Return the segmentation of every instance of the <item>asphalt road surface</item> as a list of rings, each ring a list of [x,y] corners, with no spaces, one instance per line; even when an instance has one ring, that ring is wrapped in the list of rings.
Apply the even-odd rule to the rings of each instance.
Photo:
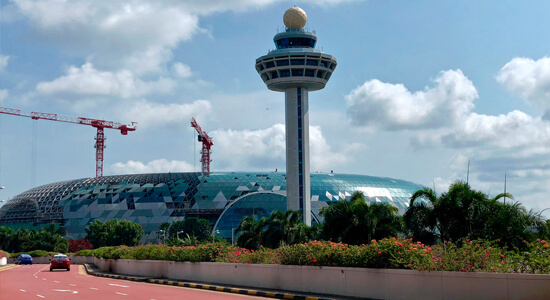
[[[95,299],[108,300],[112,299],[121,300],[158,300],[181,299],[210,299],[214,300],[221,299],[266,299],[258,297],[179,287],[111,279],[87,275],[82,265],[72,265],[70,271],[58,270],[49,271],[49,265],[35,264],[0,269],[0,300],[25,300],[30,299],[34,300],[49,299]]]

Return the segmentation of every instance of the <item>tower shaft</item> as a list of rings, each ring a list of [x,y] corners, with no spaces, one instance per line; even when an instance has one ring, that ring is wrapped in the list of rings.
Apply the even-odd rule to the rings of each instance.
[[[285,112],[286,134],[286,165],[287,187],[287,209],[289,209],[303,212],[303,222],[309,226],[311,225],[310,169],[309,148],[309,124],[308,101],[308,88],[298,87],[296,88],[289,88],[285,90]]]

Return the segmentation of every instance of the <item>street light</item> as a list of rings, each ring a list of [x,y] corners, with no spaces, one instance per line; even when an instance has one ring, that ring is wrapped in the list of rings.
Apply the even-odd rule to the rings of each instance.
[[[212,234],[212,243],[216,242],[215,241],[215,237],[217,233],[218,235],[220,232],[221,231],[217,230]]]
[[[166,234],[165,230],[160,230],[160,233],[162,233],[163,239],[163,244],[165,244],[165,238]]]
[[[542,213],[543,212],[550,209],[550,207],[549,207],[547,208],[546,208],[539,212],[538,217],[539,215],[539,219],[541,217]]]
[[[180,237],[179,239],[179,233],[183,233],[185,231],[181,230],[177,232],[177,237],[179,241]]]
[[[232,234],[232,247],[234,244],[234,235],[235,229],[238,229],[233,227],[232,228],[231,232]]]

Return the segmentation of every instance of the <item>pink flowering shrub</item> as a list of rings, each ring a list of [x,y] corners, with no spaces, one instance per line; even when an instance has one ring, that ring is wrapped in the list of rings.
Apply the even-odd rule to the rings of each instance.
[[[174,247],[150,244],[131,247],[125,246],[100,248],[95,250],[84,250],[97,257],[116,259],[161,260],[199,262],[247,263],[256,264],[270,264],[347,267],[409,269],[424,271],[494,272],[503,273],[521,272],[550,274],[550,246],[545,240],[538,240],[527,245],[528,251],[523,252],[511,251],[501,247],[495,242],[480,240],[462,240],[457,243],[446,242],[438,245],[431,246],[403,238],[388,238],[372,242],[366,245],[350,245],[325,241],[315,241],[272,249],[261,247],[257,252],[224,243],[214,243],[198,244],[194,246]]]
[[[71,239],[67,240],[69,241],[69,247],[68,249],[70,253],[75,253],[82,250],[89,250],[93,249],[93,245],[86,239],[84,238],[83,238],[75,240]]]

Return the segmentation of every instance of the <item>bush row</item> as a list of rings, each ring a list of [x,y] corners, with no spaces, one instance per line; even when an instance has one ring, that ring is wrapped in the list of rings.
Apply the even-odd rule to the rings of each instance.
[[[456,244],[447,242],[434,246],[425,245],[419,242],[413,242],[412,239],[390,238],[377,241],[373,239],[370,244],[357,246],[323,241],[316,241],[273,249],[261,248],[257,252],[223,243],[211,243],[182,247],[173,247],[151,244],[132,247],[122,246],[79,251],[75,255],[96,257],[110,259],[165,260],[173,261],[243,263],[324,266],[375,268],[408,269],[423,271],[447,271],[550,274],[550,246],[545,240],[538,240],[532,243],[525,242],[528,251],[510,251],[497,245],[498,241],[470,240],[462,240]]]

